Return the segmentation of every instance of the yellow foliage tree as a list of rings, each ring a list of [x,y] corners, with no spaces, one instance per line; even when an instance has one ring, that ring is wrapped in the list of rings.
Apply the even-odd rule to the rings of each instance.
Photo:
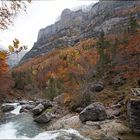
[[[23,50],[25,50],[29,47],[27,46],[23,45],[25,46],[20,46],[20,41],[16,38],[13,40],[13,44],[8,46],[10,54],[11,53],[18,53],[22,51]]]

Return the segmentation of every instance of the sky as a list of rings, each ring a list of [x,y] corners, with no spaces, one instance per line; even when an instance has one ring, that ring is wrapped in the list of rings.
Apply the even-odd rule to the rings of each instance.
[[[41,28],[45,28],[47,26],[56,22],[60,16],[62,12],[65,8],[68,8],[74,10],[84,5],[87,6],[96,2],[93,0],[32,0],[32,3],[27,5],[27,12],[21,12],[16,18],[14,22],[14,26],[11,26],[8,30],[2,31],[0,31],[0,45],[3,49],[7,49],[10,44],[12,44],[12,40],[17,37],[20,41],[22,46],[23,45],[28,45],[29,47],[29,49],[31,49],[34,43],[37,40],[38,32]]]

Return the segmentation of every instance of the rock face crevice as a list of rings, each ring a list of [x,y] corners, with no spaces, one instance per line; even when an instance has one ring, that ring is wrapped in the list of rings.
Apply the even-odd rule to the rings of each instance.
[[[65,9],[62,13],[59,21],[43,29],[40,29],[37,40],[34,44],[32,49],[25,55],[21,61],[22,62],[24,62],[29,59],[36,56],[45,54],[54,49],[62,47],[70,47],[81,41],[81,40],[98,36],[102,30],[107,34],[115,34],[119,33],[123,31],[127,28],[129,23],[130,15],[134,15],[138,18],[140,18],[140,1],[114,1],[104,1],[100,0],[100,1],[92,6],[90,10],[86,11],[81,10],[81,9],[77,11],[73,11],[69,9]]]

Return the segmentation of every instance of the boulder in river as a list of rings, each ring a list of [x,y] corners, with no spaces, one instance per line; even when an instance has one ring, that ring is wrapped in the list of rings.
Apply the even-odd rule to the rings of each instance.
[[[106,119],[107,118],[107,114],[105,108],[101,103],[96,102],[92,104],[91,104],[84,109],[80,114],[79,117],[81,121],[81,122],[92,121],[102,121]]]
[[[45,109],[46,108],[52,107],[52,102],[48,100],[43,99],[39,99],[36,101],[36,105],[40,104],[44,105]]]
[[[1,108],[3,112],[8,112],[14,110],[15,106],[14,108],[14,105],[3,105]]]
[[[21,113],[25,112],[23,113],[28,112],[30,111],[22,107],[19,112]]]
[[[41,123],[48,123],[51,119],[52,118],[51,114],[47,112],[48,113],[44,113],[39,116],[33,120],[36,122]]]
[[[19,105],[23,105],[28,104],[28,101],[26,100],[22,100],[18,102],[21,104]]]
[[[33,101],[29,101],[29,105],[34,105],[37,104]]]
[[[27,105],[23,105],[20,110],[20,113],[24,112],[28,112],[32,110],[35,106],[36,105],[25,104]]]
[[[41,104],[37,105],[34,109],[33,107],[32,111],[34,115],[38,115],[45,109],[44,105]]]
[[[27,104],[22,107],[28,110],[32,110],[31,109],[35,108],[35,105],[34,105]]]

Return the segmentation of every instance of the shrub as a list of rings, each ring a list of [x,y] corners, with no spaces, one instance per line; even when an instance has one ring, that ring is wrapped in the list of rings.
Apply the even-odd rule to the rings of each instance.
[[[73,94],[71,98],[70,109],[71,111],[75,111],[78,107],[82,107],[83,108],[87,106],[92,102],[91,93],[89,90],[88,86],[83,85],[80,90],[74,93]]]
[[[31,86],[35,85],[35,81],[33,79],[32,75],[29,71],[23,72],[14,72],[13,70],[12,75],[12,76],[15,82],[15,88],[22,90],[23,90],[25,85],[33,85]]]
[[[24,72],[20,72],[18,73],[12,72],[12,77],[14,78],[15,84],[15,88],[20,89],[20,90],[24,89],[25,82],[24,79]]]
[[[47,87],[43,90],[45,94],[48,99],[53,100],[54,98],[55,97],[62,93],[63,93],[64,89],[63,85],[63,81],[59,80],[60,79],[50,78],[47,83]]]

